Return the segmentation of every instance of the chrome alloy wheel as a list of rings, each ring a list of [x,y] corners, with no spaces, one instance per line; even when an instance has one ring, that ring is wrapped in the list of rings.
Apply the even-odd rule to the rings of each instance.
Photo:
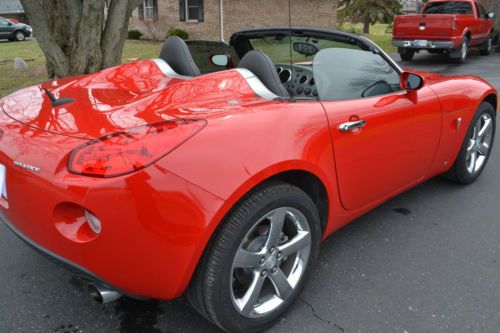
[[[23,32],[19,31],[17,33],[16,31],[15,38],[18,41],[23,41],[25,40],[25,36]]]
[[[487,159],[492,142],[493,126],[493,121],[489,113],[484,113],[477,121],[474,127],[472,136],[469,140],[469,143],[467,147],[467,154],[466,163],[467,171],[472,175],[476,174],[482,167]]]
[[[276,310],[290,298],[303,277],[311,252],[311,231],[306,217],[297,209],[289,207],[280,207],[268,213],[256,222],[241,242],[234,258],[231,271],[230,284],[232,302],[241,315],[248,318],[257,318],[265,316]]]
[[[464,42],[463,44],[462,42],[461,55],[461,59],[464,60],[467,58],[468,52],[468,46],[466,42]]]
[[[491,36],[488,40],[488,52],[491,52],[493,49],[493,42]]]

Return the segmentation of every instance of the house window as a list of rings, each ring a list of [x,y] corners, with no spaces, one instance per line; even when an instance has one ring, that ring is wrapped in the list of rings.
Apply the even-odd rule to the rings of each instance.
[[[179,0],[179,5],[180,21],[193,21],[200,22],[204,21],[204,9],[203,0]]]
[[[139,15],[139,19],[141,20],[154,21],[158,20],[158,5],[157,0],[147,0],[142,4],[140,5],[138,9]]]

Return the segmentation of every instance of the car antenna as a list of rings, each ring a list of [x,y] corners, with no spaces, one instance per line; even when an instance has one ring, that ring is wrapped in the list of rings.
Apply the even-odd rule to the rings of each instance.
[[[65,104],[72,102],[74,102],[74,99],[72,98],[61,98],[57,99],[48,89],[45,88],[43,89],[49,98],[53,107],[59,106]]]
[[[291,13],[292,15],[291,4],[291,0],[288,0],[289,4],[289,28],[290,32],[289,41],[289,48],[290,62],[291,82],[293,82],[294,75],[293,60],[292,36],[293,35],[292,22]],[[291,102],[295,102],[296,100],[293,95],[293,89],[291,89],[291,91],[289,101]]]

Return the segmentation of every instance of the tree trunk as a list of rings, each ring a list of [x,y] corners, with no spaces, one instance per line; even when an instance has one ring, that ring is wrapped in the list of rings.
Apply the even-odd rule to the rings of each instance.
[[[369,13],[366,13],[363,20],[363,33],[365,34],[369,34],[370,30],[371,19],[370,18]]]
[[[35,32],[35,37],[46,59],[46,65],[49,78],[55,78],[92,73],[104,68],[114,66],[120,63],[121,57],[128,28],[129,19],[132,12],[143,0],[20,0]],[[105,16],[105,4],[109,6]]]

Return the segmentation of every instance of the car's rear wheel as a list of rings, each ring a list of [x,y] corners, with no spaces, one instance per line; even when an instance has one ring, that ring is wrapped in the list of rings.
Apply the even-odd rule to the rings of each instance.
[[[459,48],[449,53],[449,56],[452,61],[458,64],[462,64],[466,62],[468,56],[469,48],[468,50],[469,41],[467,37],[463,39],[463,41]]]
[[[406,49],[402,48],[403,49],[399,49],[399,53],[402,60],[405,61],[411,61],[413,58],[415,54],[415,51],[410,49]]]
[[[23,33],[25,32],[20,31],[16,31],[14,34],[14,39],[17,41],[24,41],[26,38],[25,34]]]
[[[484,169],[490,156],[495,136],[496,122],[496,115],[494,107],[489,102],[483,102],[478,109],[467,132],[459,154],[454,164],[450,170],[446,175],[449,179],[453,180],[461,184],[469,184],[476,180],[480,175]]]
[[[490,36],[487,41],[487,42],[483,44],[480,48],[480,54],[484,56],[486,56],[490,55],[493,49],[493,38]]]
[[[308,195],[297,187],[284,183],[272,183],[257,189],[240,202],[223,222],[202,259],[190,285],[187,296],[194,308],[212,322],[227,331],[258,332],[268,327],[283,314],[296,298],[303,287],[311,265],[318,254],[321,231],[318,212],[315,205]]]

